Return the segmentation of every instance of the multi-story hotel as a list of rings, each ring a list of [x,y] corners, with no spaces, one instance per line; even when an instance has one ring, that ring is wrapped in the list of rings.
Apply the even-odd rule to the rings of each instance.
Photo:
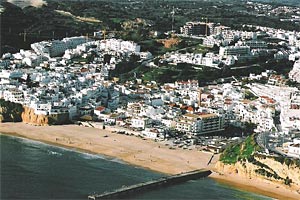
[[[202,134],[211,132],[215,132],[219,131],[224,130],[224,117],[220,115],[214,114],[203,113],[199,114],[192,114],[188,113],[184,115],[177,121],[176,126],[177,130],[197,135],[198,134]]]
[[[193,35],[197,36],[201,35],[210,36],[208,35],[212,34],[214,25],[213,23],[197,22],[188,22],[182,27],[181,28],[181,33],[187,35]]]
[[[233,55],[249,55],[250,53],[250,47],[248,46],[229,46],[225,47],[220,47],[219,54],[221,56],[225,57]]]

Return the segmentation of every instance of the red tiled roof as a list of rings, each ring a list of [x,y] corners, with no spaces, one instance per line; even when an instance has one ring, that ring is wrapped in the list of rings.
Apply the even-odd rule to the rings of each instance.
[[[98,107],[94,110],[97,110],[101,112],[105,110],[105,107],[101,106],[99,107]]]
[[[186,109],[189,111],[194,111],[193,107],[190,106]]]
[[[79,71],[84,72],[90,71],[86,68],[80,68],[82,69]]]

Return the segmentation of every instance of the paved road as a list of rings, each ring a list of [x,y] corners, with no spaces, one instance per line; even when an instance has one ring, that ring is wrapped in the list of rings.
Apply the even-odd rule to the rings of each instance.
[[[279,142],[277,143],[270,143],[271,136],[270,138],[269,134],[271,133],[267,132],[262,132],[264,133],[259,133],[256,138],[256,141],[259,146],[264,149],[266,149],[270,152],[273,152],[279,155],[286,156],[286,154],[284,152],[277,150],[274,144],[276,144],[280,146],[285,142],[284,136],[276,138]]]

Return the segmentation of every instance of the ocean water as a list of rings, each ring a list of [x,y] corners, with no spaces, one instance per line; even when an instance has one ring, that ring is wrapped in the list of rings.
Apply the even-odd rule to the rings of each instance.
[[[87,199],[88,194],[99,193],[109,191],[119,188],[125,185],[130,185],[158,178],[165,175],[140,168],[128,165],[117,159],[113,159],[98,155],[87,154],[52,146],[42,143],[16,137],[13,137],[0,134],[0,156],[1,163],[0,167],[1,171],[0,177],[1,183],[0,199]],[[209,178],[205,178],[199,180],[187,182],[169,187],[165,187],[133,196],[127,197],[131,199],[270,199],[270,198],[236,189],[224,184],[221,184]]]

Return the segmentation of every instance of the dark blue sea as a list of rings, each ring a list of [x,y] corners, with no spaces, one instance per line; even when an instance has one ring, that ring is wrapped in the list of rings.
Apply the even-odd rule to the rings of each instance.
[[[1,163],[0,167],[1,171],[1,190],[0,199],[87,199],[88,194],[99,193],[109,191],[119,188],[125,185],[130,185],[150,180],[164,176],[164,175],[125,164],[119,160],[105,157],[101,155],[94,155],[82,153],[29,140],[0,134],[1,149]],[[209,177],[195,181],[191,181],[169,187],[166,187],[134,196],[128,197],[131,199],[231,199],[270,199],[270,198],[236,189],[224,184],[219,183]]]

